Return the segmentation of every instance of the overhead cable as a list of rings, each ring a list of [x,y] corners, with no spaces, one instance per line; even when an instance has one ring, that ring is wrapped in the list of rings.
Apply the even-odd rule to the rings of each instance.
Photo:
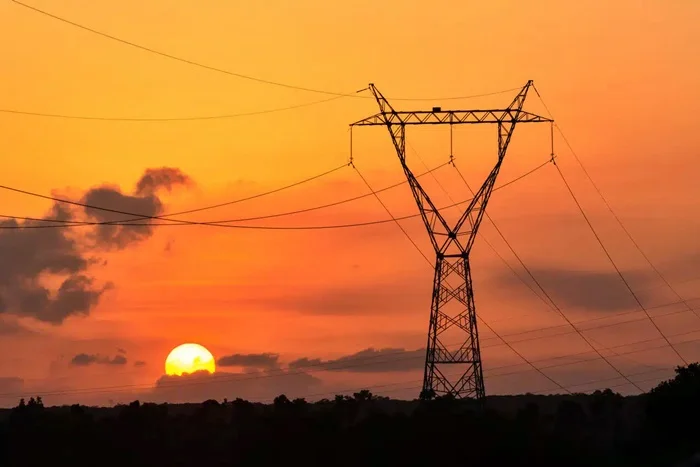
[[[171,122],[196,121],[228,119],[274,113],[308,107],[340,99],[347,96],[335,96],[330,98],[303,103],[294,105],[240,113],[203,116],[181,117],[116,117],[75,115],[27,111],[12,109],[0,108],[0,113],[38,117],[75,120],[102,121],[127,122]]]
[[[189,225],[200,225],[246,229],[295,230],[306,230],[348,228],[368,226],[394,222],[394,219],[389,219],[357,223],[322,226],[293,226],[289,227],[259,226],[247,226],[225,225],[233,223],[273,218],[313,211],[354,201],[394,188],[407,183],[403,181],[380,189],[373,193],[367,193],[336,202],[304,209],[253,217],[205,222],[187,221],[176,219],[171,219],[172,216],[187,214],[234,204],[278,192],[320,177],[331,171],[277,189],[224,203],[183,211],[154,216],[159,219],[168,218],[169,223],[133,223],[134,220],[149,218],[134,213],[130,214],[134,219],[95,222],[52,219],[45,219],[23,216],[0,214],[0,217],[11,219],[45,223],[38,225],[10,225],[0,226],[0,229],[13,229],[68,228],[82,226],[111,225],[117,225],[139,227]],[[546,161],[523,174],[495,188],[494,191],[508,186],[526,177],[547,165],[551,161]],[[0,185],[0,189],[5,189],[58,202],[62,201],[61,199],[11,187]],[[469,203],[472,199],[468,199],[439,208],[444,209]],[[396,221],[419,217],[420,213],[395,217]],[[434,171],[450,163],[446,163],[429,170]],[[424,172],[417,177],[425,175],[430,172]],[[346,166],[340,166],[336,170]]]
[[[216,67],[161,51],[106,33],[85,25],[80,24],[76,22],[22,2],[15,0],[10,0],[15,4],[45,16],[69,25],[83,30],[140,50],[189,65],[211,71],[231,76],[264,84],[306,92],[330,95],[342,97],[373,98],[370,96],[364,96],[353,93],[345,93],[289,84],[287,83],[269,80]],[[453,100],[482,97],[509,92],[519,89],[519,87],[507,90],[466,96],[462,96],[435,98],[393,98],[396,100],[429,100],[433,101],[446,100]]]
[[[603,251],[619,277],[636,302],[640,309],[642,310],[658,333],[663,337],[669,346],[676,354],[682,362],[686,365],[688,364],[687,360],[683,357],[677,349],[668,339],[652,317],[630,285],[615,261],[614,260],[588,217],[558,165],[554,165],[568,191],[589,228]]]
[[[268,219],[293,215],[314,211],[336,206],[359,200],[373,195],[373,192],[360,195],[334,202],[302,209],[258,216],[216,221],[210,221],[206,224],[224,224]],[[319,175],[279,188],[247,197],[238,199],[224,203],[183,211],[161,215],[160,217],[171,217],[175,215],[187,214],[221,207],[246,201],[277,192],[318,178],[333,172],[326,172]],[[70,226],[91,225],[133,225],[128,223],[130,219],[98,222],[65,220],[66,219],[46,219],[26,217],[0,215],[0,217],[12,218],[17,220],[34,221],[51,223],[70,224]],[[392,189],[407,183],[406,181],[402,181],[377,190],[377,193]],[[430,169],[417,177],[420,177],[428,173],[439,169],[449,164],[449,161]],[[179,223],[179,220],[173,220],[174,222]],[[136,218],[132,220],[139,220],[142,218]],[[162,225],[160,224],[148,224],[151,225]],[[176,224],[165,224],[168,225],[178,225]]]
[[[489,212],[483,212],[502,239],[506,244],[522,266],[543,294],[562,318],[572,327],[591,349],[596,352],[603,361],[623,378],[625,378],[631,384],[641,391],[641,389],[631,380],[616,366],[596,348],[588,337],[584,335],[556,304],[517,253],[488,213]],[[472,194],[474,193],[466,179],[462,174],[457,165],[453,163],[455,169],[459,176]],[[548,303],[541,295],[534,294],[546,304]]]
[[[595,182],[572,146],[558,123],[555,123],[555,127],[574,158],[608,210],[626,235],[632,244],[651,268],[664,284],[679,300],[684,301],[683,297],[675,288],[644,251],[609,203],[599,187]],[[533,85],[535,92],[542,103],[545,109],[552,119],[554,118],[552,113],[539,92],[537,88]],[[689,309],[692,307],[686,302],[684,302],[685,306]],[[700,314],[694,313],[699,319]]]
[[[343,164],[332,169],[296,182],[271,190],[242,198],[218,204],[171,213],[158,216],[154,216],[132,213],[126,211],[108,208],[79,202],[41,194],[17,188],[4,185],[0,185],[0,189],[45,199],[56,202],[73,205],[85,208],[131,216],[133,216],[132,219],[126,219],[118,221],[111,221],[101,223],[108,225],[118,222],[128,222],[140,220],[153,219],[166,220],[178,223],[187,224],[198,224],[190,221],[171,219],[171,216],[188,214],[223,207],[266,196],[286,190],[331,174],[345,168],[349,164]],[[91,223],[84,223],[90,226]]]

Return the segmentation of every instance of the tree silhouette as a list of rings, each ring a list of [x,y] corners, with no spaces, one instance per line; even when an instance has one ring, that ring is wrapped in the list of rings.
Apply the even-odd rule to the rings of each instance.
[[[20,400],[16,408],[0,413],[0,466],[96,465],[101,467],[199,465],[234,466],[278,465],[335,466],[380,465],[431,465],[438,464],[480,466],[522,465],[553,466],[667,466],[689,458],[697,448],[700,432],[697,421],[700,414],[700,365],[694,364],[676,369],[676,377],[662,383],[646,395],[625,397],[606,389],[589,395],[537,396],[531,395],[486,398],[484,403],[445,397],[423,397],[415,401],[397,401],[377,396],[367,389],[315,403],[280,395],[269,405],[248,402],[242,399],[208,400],[196,405],[154,404],[137,401],[107,409],[80,406],[46,407],[40,397]],[[439,439],[441,450],[427,441]]]

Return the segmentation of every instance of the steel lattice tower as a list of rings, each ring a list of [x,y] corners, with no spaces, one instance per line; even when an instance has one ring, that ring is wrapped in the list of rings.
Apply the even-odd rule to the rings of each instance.
[[[368,86],[379,106],[380,112],[350,125],[352,126],[387,126],[400,162],[436,254],[434,278],[423,384],[421,398],[449,395],[459,398],[483,398],[485,393],[469,258],[469,254],[509,145],[516,123],[552,122],[547,118],[524,111],[523,106],[532,83],[530,79],[507,108],[487,110],[442,110],[436,107],[429,111],[396,111],[372,83]],[[421,185],[406,162],[406,125],[442,125],[471,124],[496,124],[498,132],[498,156],[496,164],[454,226],[450,226]],[[449,350],[440,337],[448,330],[459,330],[461,346],[456,350]],[[464,368],[459,377],[448,377],[442,369],[444,365],[460,365]]]

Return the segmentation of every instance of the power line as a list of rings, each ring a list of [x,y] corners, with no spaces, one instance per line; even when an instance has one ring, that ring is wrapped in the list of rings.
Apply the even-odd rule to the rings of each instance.
[[[302,91],[345,97],[347,94],[293,85],[264,79],[227,70],[177,56],[135,43],[78,23],[16,0],[11,0],[16,4],[53,19],[83,30],[140,50],[166,58],[204,69],[255,82]]]
[[[134,213],[128,214],[137,217],[130,219],[94,222],[36,218],[32,217],[7,215],[0,214],[0,217],[17,220],[47,223],[43,225],[10,225],[0,226],[0,230],[9,229],[66,228],[84,226],[117,225],[139,227],[189,225],[203,225],[215,227],[272,230],[307,230],[349,228],[375,225],[394,222],[394,219],[390,219],[357,223],[323,226],[296,226],[288,227],[246,226],[231,226],[225,224],[240,222],[273,218],[313,211],[354,201],[406,184],[406,180],[378,190],[336,202],[309,208],[263,216],[205,222],[189,221],[170,219],[170,223],[136,223],[132,221],[146,218]],[[185,211],[176,212],[154,217],[158,219],[222,207],[261,197],[287,189],[318,178],[332,172],[331,171],[279,188],[252,196],[218,204]],[[504,188],[522,179],[539,170],[550,162],[547,161],[519,176],[495,188],[494,191]],[[60,199],[28,191],[0,185],[0,189],[5,189],[58,202],[63,201]],[[467,199],[444,207],[439,209],[444,209],[469,203],[472,199]],[[420,213],[396,217],[395,220],[404,220],[419,217]],[[434,171],[448,164],[446,163],[429,170]],[[420,177],[430,172],[424,172],[416,177]]]
[[[642,391],[637,385],[628,378],[599,351],[593,344],[574,324],[562,311],[556,304],[524,262],[514,249],[488,213],[484,212],[485,215],[490,222],[524,269],[535,283],[543,294],[559,314],[578,334],[590,347],[594,351],[598,354],[600,358],[612,368],[616,372],[639,390]],[[472,194],[473,191],[457,166],[453,162],[453,166],[458,174],[469,190]],[[538,294],[535,295],[546,304],[548,303],[543,297]]]
[[[381,199],[377,193],[373,190],[371,186],[354,164],[353,163],[353,167],[356,171],[359,176],[367,187],[387,213],[391,219],[399,228],[411,243],[414,247],[430,265],[430,261],[427,257],[422,251],[400,223],[397,218],[395,218],[384,202]]]
[[[607,378],[601,379],[590,380],[584,383],[579,383],[574,385],[566,386],[571,390],[580,387],[603,382],[613,381],[618,378]],[[637,372],[630,375],[631,377],[645,375],[664,371],[668,371],[672,369],[669,369],[658,368],[653,370],[646,370],[641,372]],[[612,389],[625,386],[629,383],[621,383],[621,384],[601,386],[595,389],[589,389],[589,391],[595,391],[601,388]],[[652,382],[658,382],[660,377],[655,377],[653,378],[648,378],[641,380],[635,382],[638,384]],[[535,392],[534,394],[547,394],[549,391],[544,390]],[[578,395],[578,392],[573,393]]]
[[[348,97],[357,97],[350,93],[336,96],[330,98],[302,103],[288,106],[266,109],[255,111],[226,114],[197,116],[181,117],[120,117],[85,115],[79,115],[30,111],[2,108],[0,108],[0,113],[24,116],[74,120],[114,122],[133,122],[137,123],[158,122],[183,122],[216,120],[229,119],[268,114],[298,109],[317,105]],[[465,99],[480,97],[504,93],[516,90],[518,88],[478,95],[432,99],[428,98],[407,98],[399,100],[435,101],[440,100]]]
[[[319,210],[337,206],[359,200],[373,195],[373,193],[366,193],[364,194],[348,198],[334,202],[302,209],[266,215],[217,221],[212,222],[218,224],[224,224],[240,222],[253,221],[293,215]],[[407,183],[405,180],[382,188],[374,192],[379,193],[398,187]],[[447,163],[443,163],[431,169],[429,168],[423,173],[417,176],[420,177],[438,170],[449,164]],[[191,210],[185,213],[197,212]],[[172,215],[182,214],[182,212],[173,214]]]
[[[334,202],[302,209],[266,215],[208,222],[211,224],[223,224],[267,219],[304,213],[337,206],[372,196],[372,192]],[[274,193],[320,177],[329,173],[329,172],[289,185],[266,192],[243,198],[227,202],[186,211],[182,211],[170,214],[167,214],[168,217],[172,216],[192,213],[238,203]],[[85,225],[84,221],[74,221],[58,219],[43,219],[27,217],[9,216],[0,216],[22,220],[38,221],[71,224],[74,225]],[[379,189],[377,193],[392,189],[407,183],[405,180]],[[130,219],[122,220],[108,221],[97,223],[99,225],[105,224],[109,225],[116,223],[129,222]],[[422,174],[418,175],[418,177],[422,176],[429,172],[437,170],[449,164],[445,163],[433,168]],[[93,225],[89,220],[86,225]],[[159,217],[165,217],[165,214]]]
[[[593,326],[581,330],[581,332],[607,328],[619,326],[632,323],[646,321],[647,317],[641,317],[624,321]],[[535,333],[565,327],[570,328],[569,323],[560,325],[546,326],[525,331],[521,331],[505,334],[504,337],[509,337]],[[600,320],[613,318],[619,316],[639,313],[636,311],[621,313],[612,316],[608,316],[584,319],[576,322],[573,324],[582,324]],[[515,341],[515,343],[533,340],[550,338],[568,335],[572,333],[576,333],[576,329],[556,334],[551,334],[543,337],[539,336],[535,337],[522,339]],[[659,314],[658,317],[664,317],[687,313],[691,310],[677,311]],[[487,337],[482,340],[486,341],[490,339]],[[667,306],[670,304],[665,304],[661,306]]]
[[[297,226],[265,226],[215,224],[207,222],[196,222],[192,221],[184,222],[162,223],[129,223],[107,222],[83,222],[79,224],[37,225],[6,225],[0,226],[0,230],[44,229],[45,228],[69,228],[81,226],[116,225],[128,227],[152,227],[156,226],[160,227],[171,226],[206,226],[224,228],[248,230],[267,230],[290,231],[319,230],[326,230],[361,227],[387,223],[385,220],[355,223],[327,225]],[[2,215],[1,217],[14,218],[18,216]]]
[[[608,259],[618,275],[640,308],[645,314],[651,323],[658,332],[666,341],[670,347],[686,366],[688,363],[686,360],[672,344],[658,326],[646,309],[624,276],[602,241],[585,212],[558,165],[554,165],[568,191],[582,215],[586,223],[596,239]]]
[[[628,229],[614,210],[583,164],[581,160],[558,124],[554,124],[569,150],[587,178],[596,191],[606,207],[633,245],[655,273],[668,288],[679,300],[683,301],[688,309],[692,307],[685,301],[680,293],[673,287],[668,279],[661,272],[644,251]],[[533,84],[536,93],[549,115],[553,118],[553,115],[537,89]],[[699,314],[695,313],[696,317],[700,318]]]
[[[153,216],[131,213],[126,211],[107,208],[41,194],[25,190],[4,185],[0,185],[0,189],[15,192],[56,202],[73,205],[85,208],[126,215],[135,217],[132,219],[126,219],[118,222],[126,222],[139,220],[152,219],[166,220],[184,224],[197,224],[194,222],[168,218],[171,216],[188,214],[227,206],[277,193],[326,176],[347,167],[347,164],[343,164],[327,171],[287,185],[271,190],[235,200],[208,206],[177,212],[159,216]],[[115,222],[109,221],[100,224],[110,225]]]
[[[26,111],[11,109],[0,109],[1,113],[26,116],[76,120],[99,121],[122,122],[171,122],[198,121],[228,119],[274,113],[308,107],[340,99],[347,96],[335,96],[330,98],[288,106],[240,113],[216,115],[191,117],[111,117],[61,114]]]
[[[592,320],[608,319],[629,314],[637,314],[638,310],[617,312],[593,318],[590,319]],[[520,314],[515,316],[492,321],[493,322],[507,321],[515,317],[524,318],[535,316],[539,316],[539,313],[526,313],[524,314]],[[648,310],[665,307],[677,304],[681,304],[684,302],[678,300],[671,302],[667,302],[659,305],[649,306],[646,307]],[[694,279],[690,279],[683,281],[679,281],[679,283],[692,282],[696,282],[700,279],[696,278]],[[650,287],[640,288],[640,290],[651,290],[656,288],[659,286],[652,286]],[[683,313],[691,311],[692,307],[691,310],[685,309],[681,311],[672,313],[672,314],[679,313]],[[686,300],[689,301],[699,300],[700,297],[693,297]],[[587,320],[576,321],[576,323],[587,322]],[[658,315],[658,317],[666,316],[665,314],[663,315]]]
[[[369,96],[362,96],[355,93],[345,93],[295,85],[256,77],[205,64],[151,48],[113,35],[76,22],[41,9],[16,0],[10,0],[16,4],[50,18],[91,33],[143,51],[199,68],[231,76],[264,84],[300,91],[343,97],[372,98]],[[489,96],[513,91],[519,88],[514,88],[508,90],[465,96],[434,98],[404,98],[396,100],[455,100]],[[104,120],[110,120],[107,118],[100,118]]]

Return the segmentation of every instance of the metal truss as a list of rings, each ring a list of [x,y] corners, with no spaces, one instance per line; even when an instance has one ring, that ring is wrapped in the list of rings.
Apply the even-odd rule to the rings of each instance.
[[[420,397],[451,396],[457,398],[483,398],[485,394],[469,256],[512,136],[517,123],[551,122],[553,120],[522,110],[524,103],[532,83],[530,79],[507,108],[483,110],[443,110],[437,107],[429,111],[396,111],[372,83],[368,88],[378,103],[381,112],[351,124],[351,126],[386,126],[388,130],[436,255],[434,281],[427,344],[423,388]],[[496,124],[498,131],[498,159],[490,173],[456,223],[451,226],[424,190],[406,162],[406,125],[436,125],[440,124]],[[462,345],[456,350],[449,350],[441,338],[445,332],[457,330],[462,336]],[[446,365],[461,365],[460,376],[446,375]]]

